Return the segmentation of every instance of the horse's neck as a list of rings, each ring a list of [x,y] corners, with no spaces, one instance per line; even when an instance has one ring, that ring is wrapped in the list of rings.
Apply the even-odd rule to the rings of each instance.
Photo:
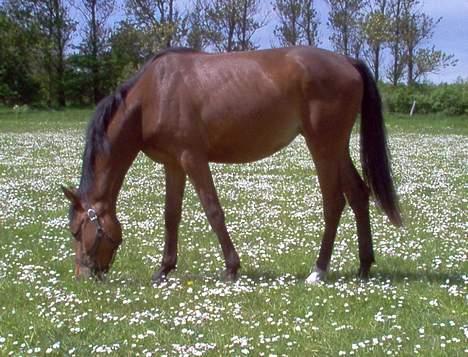
[[[138,136],[130,125],[123,125],[115,124],[109,126],[108,135],[110,146],[109,153],[97,153],[94,169],[94,181],[91,190],[88,195],[91,202],[98,202],[109,210],[115,211],[117,199],[125,177],[129,169],[141,148],[141,143]]]

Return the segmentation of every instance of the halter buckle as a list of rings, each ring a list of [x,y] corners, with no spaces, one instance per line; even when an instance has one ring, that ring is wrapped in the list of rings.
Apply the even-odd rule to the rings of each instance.
[[[87,210],[87,214],[89,219],[90,219],[91,222],[94,222],[98,220],[98,217],[96,211],[92,208],[91,208]]]

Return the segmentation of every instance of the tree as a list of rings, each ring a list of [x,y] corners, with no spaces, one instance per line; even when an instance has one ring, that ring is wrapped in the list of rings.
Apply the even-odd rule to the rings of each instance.
[[[427,15],[421,12],[419,0],[390,0],[390,34],[389,46],[392,58],[392,64],[388,72],[388,77],[393,85],[400,84],[406,75],[407,84],[411,85],[428,73],[434,72],[445,67],[455,65],[457,62],[452,55],[445,54],[441,51],[438,51],[433,47],[424,48],[424,43],[432,38],[436,26],[440,22],[441,18],[434,19]]]
[[[421,12],[419,8],[420,0],[403,0],[401,4],[402,5],[401,28],[401,38],[404,49],[405,59],[407,71],[407,84],[411,85],[415,83],[417,78],[424,73],[431,72],[439,68],[455,64],[452,56],[444,54],[440,51],[436,51],[434,47],[430,48],[420,48],[424,41],[431,39],[435,28],[442,18],[435,19]]]
[[[454,54],[447,54],[439,50],[436,50],[434,46],[428,48],[421,48],[417,49],[414,59],[414,66],[413,79],[415,82],[424,77],[430,73],[437,73],[440,69],[445,68],[451,66],[455,66],[458,62],[458,60],[454,58]]]
[[[212,0],[207,7],[206,16],[206,32],[209,44],[219,51],[224,51],[228,52],[235,51],[249,50],[257,48],[252,39],[255,32],[265,24],[266,20],[256,20],[261,13],[259,0]]]
[[[328,20],[328,25],[332,32],[330,39],[332,42],[335,50],[345,55],[358,58],[361,53],[363,41],[362,29],[361,25],[363,17],[364,0],[328,0],[330,8]]]
[[[43,45],[44,59],[48,74],[49,88],[49,93],[55,93],[59,106],[65,106],[65,85],[64,80],[66,51],[69,45],[76,24],[71,18],[69,12],[69,7],[65,4],[63,0],[44,0],[40,1],[33,1],[35,5],[36,14],[41,31],[44,35],[45,42]],[[49,105],[53,101],[50,98]]]
[[[207,47],[209,42],[208,37],[208,32],[206,24],[206,20],[207,2],[204,0],[195,0],[192,11],[188,17],[188,22],[187,45],[192,48],[198,50],[202,50]]]
[[[294,46],[304,44],[311,46],[315,46],[319,43],[318,36],[318,28],[319,22],[316,10],[314,6],[313,0],[276,0],[273,9],[278,17],[279,23],[275,28],[274,33],[282,46]]]
[[[113,86],[114,87],[129,77],[153,54],[152,51],[143,45],[147,40],[146,34],[142,31],[136,28],[131,24],[126,21],[121,21],[112,34],[110,39],[111,47],[111,64],[113,68],[115,82]]]
[[[388,14],[389,10],[389,0],[376,0],[372,3],[369,3],[369,10],[365,16],[362,26],[363,33],[366,46],[363,52],[374,74],[375,79],[378,81],[380,78],[381,59],[384,48],[390,39],[390,19]]]
[[[41,81],[45,84],[44,88],[47,98],[47,104],[57,103],[61,106],[65,106],[65,90],[64,86],[65,56],[75,27],[75,23],[71,18],[69,14],[69,6],[62,0],[26,0],[16,1],[10,0],[6,4],[11,19],[15,21],[26,31],[35,38],[35,45],[32,47],[38,52],[37,60],[40,64],[37,71],[41,77]]]
[[[404,0],[390,0],[390,28],[389,47],[392,58],[392,62],[387,74],[387,77],[394,87],[399,84],[404,76],[405,68],[404,50],[402,43],[402,24],[403,2]]]
[[[187,15],[179,11],[174,0],[126,0],[126,12],[130,22],[138,29],[145,33],[147,40],[144,47],[151,48],[152,53],[159,51],[162,48],[170,47],[181,44],[186,33],[186,29]]]
[[[95,104],[104,96],[107,89],[103,84],[103,80],[105,77],[102,72],[105,70],[105,63],[104,59],[109,49],[109,45],[110,29],[108,25],[109,18],[113,12],[115,7],[115,0],[78,0],[76,5],[81,14],[82,20],[82,41],[79,47],[80,52],[86,57],[86,61],[82,61],[84,66],[83,71],[90,74],[92,86],[92,94]]]
[[[30,104],[39,99],[40,91],[40,84],[34,74],[34,69],[31,65],[36,57],[33,50],[35,43],[33,34],[28,33],[28,31],[20,26],[7,15],[6,11],[0,8],[0,102],[7,104]]]

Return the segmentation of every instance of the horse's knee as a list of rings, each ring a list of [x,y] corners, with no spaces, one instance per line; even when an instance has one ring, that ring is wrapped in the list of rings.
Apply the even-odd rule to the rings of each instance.
[[[223,210],[217,205],[213,207],[209,207],[206,211],[206,215],[208,220],[211,224],[217,225],[216,226],[225,224],[225,216]]]
[[[345,192],[346,197],[349,204],[355,213],[358,213],[369,208],[369,200],[370,194],[369,190],[366,185],[362,181],[362,183],[355,185],[347,190]]]

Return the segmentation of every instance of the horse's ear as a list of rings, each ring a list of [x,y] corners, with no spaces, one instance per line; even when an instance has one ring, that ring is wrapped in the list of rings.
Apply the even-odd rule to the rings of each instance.
[[[66,198],[76,207],[81,207],[81,203],[80,201],[78,192],[76,188],[69,188],[62,185],[61,184],[61,188]]]

